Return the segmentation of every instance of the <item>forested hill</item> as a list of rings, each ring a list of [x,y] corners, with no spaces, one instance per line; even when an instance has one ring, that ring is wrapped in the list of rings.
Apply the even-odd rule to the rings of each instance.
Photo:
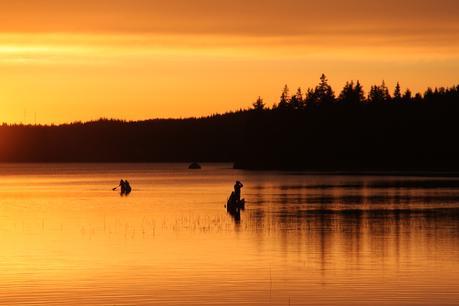
[[[300,88],[292,96],[286,86],[278,102],[268,109],[260,97],[249,110],[195,119],[153,120],[130,122],[111,120],[68,124],[56,126],[4,125],[0,127],[0,162],[7,162],[234,162],[237,168],[252,169],[375,170],[407,170],[424,171],[428,170],[459,171],[459,87],[429,89],[422,94],[413,94],[408,90],[402,91],[399,85],[391,92],[384,84],[372,86],[366,95],[359,82],[348,82],[340,93],[336,94],[323,75],[319,84],[303,93]]]
[[[4,125],[0,127],[0,162],[187,162],[191,161],[232,162],[242,141],[240,137],[243,133],[245,124],[251,112],[238,112],[198,119],[163,119],[132,122],[102,119],[98,121],[83,123],[76,123],[54,126]]]

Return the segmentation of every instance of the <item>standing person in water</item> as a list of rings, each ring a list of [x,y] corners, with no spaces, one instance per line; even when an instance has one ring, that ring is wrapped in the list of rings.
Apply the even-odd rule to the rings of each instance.
[[[236,181],[235,186],[234,184],[234,189],[235,197],[237,201],[240,201],[241,197],[241,189],[243,186],[243,185],[240,181]]]

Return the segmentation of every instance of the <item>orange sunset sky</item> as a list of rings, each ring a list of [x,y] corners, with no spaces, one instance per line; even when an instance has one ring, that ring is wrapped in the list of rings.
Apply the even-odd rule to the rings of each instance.
[[[381,0],[377,1],[349,0],[282,0],[66,0],[0,0],[0,122],[18,122],[33,123],[36,117],[38,123],[55,123],[111,117],[133,120],[150,118],[199,116],[247,107],[261,94],[269,105],[277,100],[284,83],[293,88],[315,86],[321,73],[326,73],[337,92],[347,80],[360,79],[368,91],[369,85],[385,80],[392,87],[398,79],[404,87],[422,91],[428,86],[449,86],[459,82],[459,0]]]

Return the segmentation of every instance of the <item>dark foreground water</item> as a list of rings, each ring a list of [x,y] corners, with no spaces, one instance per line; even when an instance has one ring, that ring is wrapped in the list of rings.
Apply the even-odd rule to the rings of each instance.
[[[204,165],[204,171],[189,172],[184,164],[146,165],[121,165],[94,164],[90,165],[0,165],[0,304],[85,305],[459,305],[459,179],[448,177],[349,176],[234,171],[227,165]],[[243,194],[247,201],[247,209],[238,216],[227,214],[224,205],[236,179],[242,180],[245,186]],[[128,197],[123,197],[111,190],[122,177],[130,179],[135,191]]]

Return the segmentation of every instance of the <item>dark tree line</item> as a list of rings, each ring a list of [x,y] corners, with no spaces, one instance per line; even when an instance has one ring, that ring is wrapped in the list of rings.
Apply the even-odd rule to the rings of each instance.
[[[249,116],[249,112],[238,112],[204,118],[176,119],[160,119],[132,122],[103,119],[96,121],[84,123],[76,123],[54,126],[6,125],[0,126],[0,162],[189,162],[193,161],[226,162],[234,161],[235,150],[240,144],[234,135],[242,135],[244,124]]]
[[[322,74],[319,84],[314,88],[308,88],[304,94],[302,89],[298,88],[294,95],[290,94],[289,86],[285,85],[282,91],[280,98],[279,103],[273,105],[272,110],[305,110],[320,107],[320,108],[344,106],[348,107],[358,107],[361,105],[392,103],[401,103],[424,102],[424,98],[430,98],[433,94],[435,97],[444,96],[449,96],[457,94],[458,86],[449,88],[436,88],[434,89],[428,88],[424,95],[417,93],[413,97],[413,93],[407,88],[403,93],[399,82],[396,84],[392,95],[389,89],[383,80],[381,85],[373,85],[366,96],[363,87],[359,81],[355,81],[346,82],[341,92],[337,96],[329,83],[326,76]],[[260,96],[253,105],[253,110],[269,110]]]
[[[0,162],[188,162],[192,161],[235,162],[235,167],[249,169],[302,169],[325,170],[434,170],[459,171],[459,146],[457,140],[459,109],[459,87],[428,89],[422,94],[401,89],[400,83],[392,91],[384,84],[371,87],[367,94],[359,82],[347,82],[341,92],[336,93],[329,84],[324,74],[318,85],[305,91],[299,89],[292,95],[286,85],[277,104],[267,107],[261,97],[255,102],[252,109],[201,118],[177,119],[163,119],[129,122],[114,120],[101,120],[92,122],[67,124],[56,126],[0,125]]]
[[[339,170],[459,170],[459,146],[457,142],[457,136],[459,124],[459,87],[428,89],[424,94],[416,93],[414,96],[410,90],[402,91],[399,82],[391,93],[386,84],[372,86],[366,95],[360,82],[347,82],[339,94],[335,94],[326,77],[322,74],[319,84],[314,88],[309,88],[304,95],[300,88],[291,96],[287,86],[283,89],[279,102],[271,108],[267,108],[260,97],[254,104],[244,137],[244,151],[239,154],[236,160],[236,167],[260,169],[316,169]]]

